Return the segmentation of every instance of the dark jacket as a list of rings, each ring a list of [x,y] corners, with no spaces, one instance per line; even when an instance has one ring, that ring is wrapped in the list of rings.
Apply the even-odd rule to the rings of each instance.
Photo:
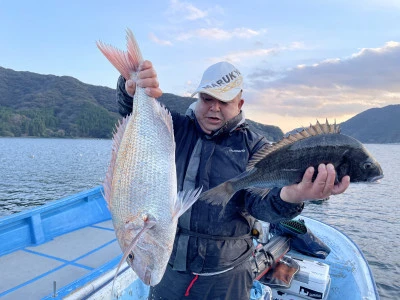
[[[220,216],[221,206],[208,204],[203,201],[198,201],[192,206],[191,210],[180,218],[178,225],[178,230],[170,262],[178,270],[184,270],[197,273],[209,273],[222,271],[240,263],[251,255],[253,244],[249,234],[254,218],[273,223],[296,216],[302,211],[303,205],[287,203],[280,199],[280,188],[273,188],[267,195],[263,197],[244,191],[237,192],[224,209],[224,213]],[[190,187],[190,178],[186,174],[194,171],[192,187],[203,187],[203,191],[210,189],[228,180],[244,171],[249,160],[256,151],[269,145],[266,138],[249,130],[242,113],[227,123],[224,127],[210,135],[205,134],[201,129],[193,113],[186,116],[171,112],[173,121],[176,146],[176,162],[178,189],[183,190],[185,185]],[[132,104],[132,99],[126,92],[124,86],[125,80],[120,76],[117,88],[117,101],[119,105],[119,112],[124,116],[131,112]],[[177,251],[180,235],[188,235],[187,249]],[[180,255],[187,256],[184,269],[175,266]],[[184,219],[189,220],[190,225],[186,226]],[[198,144],[197,154],[192,152]]]

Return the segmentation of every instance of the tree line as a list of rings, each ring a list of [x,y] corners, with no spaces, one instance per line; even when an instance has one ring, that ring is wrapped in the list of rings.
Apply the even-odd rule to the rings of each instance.
[[[82,105],[76,115],[70,118],[63,118],[62,114],[56,114],[54,108],[39,108],[28,110],[21,110],[15,111],[7,107],[0,107],[0,136],[11,137],[22,137],[26,136],[43,137],[61,137],[74,138],[78,137],[82,138],[111,138],[113,130],[117,120],[117,115],[112,115],[105,109],[88,103]]]

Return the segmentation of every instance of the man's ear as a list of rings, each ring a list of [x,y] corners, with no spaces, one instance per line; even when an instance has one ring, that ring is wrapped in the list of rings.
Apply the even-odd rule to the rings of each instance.
[[[244,103],[244,99],[240,99],[239,104],[238,102],[238,107],[240,111]]]

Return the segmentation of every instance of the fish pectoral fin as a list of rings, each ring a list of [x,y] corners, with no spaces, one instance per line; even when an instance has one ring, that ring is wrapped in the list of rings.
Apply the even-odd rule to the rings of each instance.
[[[177,197],[176,195],[174,206],[173,205],[172,217],[177,219],[195,203],[199,197],[201,193],[202,189],[202,187],[196,189],[187,191],[182,191],[178,192]]]
[[[157,220],[153,215],[149,213],[146,213],[142,215],[143,221],[143,227],[138,226],[138,224],[133,223],[135,222],[130,222],[126,223],[124,228],[125,230],[125,232],[130,231],[138,231],[137,237],[141,237],[140,236],[144,231],[153,227],[157,224]]]
[[[143,230],[152,228],[153,227],[157,224],[157,221],[156,217],[149,213],[147,213],[143,215],[144,226]]]

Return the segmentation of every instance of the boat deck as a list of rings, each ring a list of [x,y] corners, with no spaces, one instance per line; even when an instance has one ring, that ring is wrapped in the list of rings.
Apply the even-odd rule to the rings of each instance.
[[[9,254],[4,255],[0,257],[0,300],[17,299],[40,299],[49,296],[54,296],[54,281],[56,285],[56,290],[72,283],[79,278],[88,275],[92,272],[99,272],[102,266],[114,265],[118,263],[121,257],[121,251],[116,240],[111,220],[84,227],[61,236],[56,237],[52,240],[43,244],[25,247]]]

